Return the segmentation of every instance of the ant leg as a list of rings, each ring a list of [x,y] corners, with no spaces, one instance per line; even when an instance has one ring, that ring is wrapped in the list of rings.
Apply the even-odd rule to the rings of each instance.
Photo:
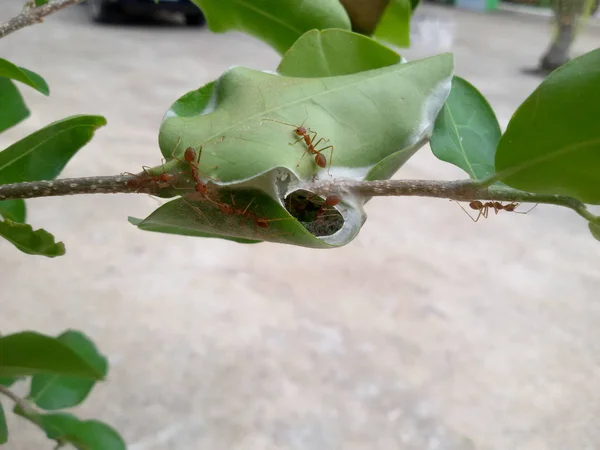
[[[535,205],[528,210],[526,211],[513,211],[515,210],[511,211],[518,214],[527,214],[532,211],[532,210],[538,206],[538,203],[535,204]],[[517,203],[515,207],[515,208],[521,204],[519,203]]]
[[[471,215],[460,203],[461,202],[456,201],[456,202],[458,205],[464,212],[473,222],[477,222],[478,221],[480,216],[481,216],[481,210],[480,208],[479,213],[476,219],[474,219]],[[449,200],[452,201],[454,200]]]
[[[288,144],[289,145],[291,146],[296,144],[304,139],[304,136],[300,136],[297,140],[293,142]]]
[[[300,159],[299,159],[296,167],[299,167],[301,160],[303,159],[306,154],[308,154],[308,149],[306,149],[302,155]]]
[[[185,203],[194,211],[198,213],[208,222],[209,226],[212,226],[212,224],[208,218],[206,216],[201,210],[201,209],[193,205],[184,198],[182,196],[181,198],[183,201]]]

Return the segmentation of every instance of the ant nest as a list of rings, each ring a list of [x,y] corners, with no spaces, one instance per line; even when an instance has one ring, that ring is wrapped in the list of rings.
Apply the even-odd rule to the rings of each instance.
[[[288,195],[285,199],[284,203],[287,210],[291,215],[311,233],[318,237],[333,235],[344,226],[344,218],[340,212],[335,207],[340,201],[339,197],[330,196],[324,199],[309,192],[304,190],[298,190]]]

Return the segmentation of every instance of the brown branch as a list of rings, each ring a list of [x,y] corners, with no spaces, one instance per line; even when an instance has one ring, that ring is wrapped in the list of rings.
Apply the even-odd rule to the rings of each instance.
[[[30,25],[37,23],[41,23],[43,18],[51,14],[67,7],[81,2],[83,0],[56,0],[42,6],[30,8],[26,6],[22,12],[18,15],[1,24],[0,27],[0,38],[4,37],[9,34]]]
[[[0,394],[5,396],[11,400],[23,410],[27,415],[35,414],[36,412],[28,402],[24,399],[14,394],[11,390],[4,386],[0,384]]]
[[[21,199],[82,194],[138,193],[156,194],[159,188],[153,183],[143,186],[130,186],[127,184],[129,180],[136,180],[135,176],[127,176],[119,175],[115,176],[89,177],[60,179],[48,181],[25,182],[10,184],[0,185],[0,200]]]

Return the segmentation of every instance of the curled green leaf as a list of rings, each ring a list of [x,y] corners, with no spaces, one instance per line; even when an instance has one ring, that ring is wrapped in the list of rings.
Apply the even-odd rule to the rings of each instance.
[[[5,59],[0,58],[0,77],[16,80],[33,88],[45,95],[49,95],[49,88],[45,80],[40,76],[34,72],[30,71],[27,69],[19,67],[10,62]]]
[[[16,125],[28,117],[29,117],[30,113],[18,89],[11,80],[0,76],[0,106],[1,110],[0,117],[0,133]]]
[[[92,379],[54,374],[37,374],[32,377],[31,386],[29,397],[36,405],[45,410],[54,410],[72,407],[81,403],[89,395],[96,381]],[[107,359],[99,352],[93,342],[81,332],[70,330],[61,334],[57,339],[75,352],[98,373],[104,377],[107,373],[108,367]]]
[[[494,174],[494,159],[497,146],[501,136],[500,126],[490,105],[474,86],[463,79],[455,76],[453,79],[450,94],[436,121],[430,143],[432,151],[438,159],[451,163],[467,172],[470,178],[474,180],[482,180]]]
[[[310,30],[298,39],[285,54],[277,70],[281,75],[293,77],[312,78],[346,75],[393,65],[401,62],[401,57],[394,51],[374,40],[361,34],[339,29],[330,29],[326,30]]]
[[[5,444],[8,440],[8,429],[7,425],[4,411],[1,402],[0,404],[0,445]]]
[[[381,17],[374,32],[374,37],[378,38],[400,47],[410,47],[410,21],[412,13],[414,0],[389,0],[388,4]]]
[[[223,32],[231,30],[242,31],[266,42],[280,53],[284,53],[304,32],[315,29],[337,28],[351,30],[350,21],[346,12],[338,0],[304,0],[300,2],[296,0],[191,0],[200,7],[207,20],[209,28],[214,32]]]
[[[6,218],[4,221],[0,221],[0,236],[9,241],[22,252],[33,255],[37,255],[49,257],[55,257],[65,255],[65,248],[62,242],[55,242],[54,236],[43,229],[33,230],[32,225],[14,222]]]
[[[106,119],[100,116],[94,116],[78,115],[57,121],[29,135],[0,152],[0,184],[28,181],[50,180],[56,178],[75,153],[91,140],[97,128],[106,125]]]
[[[14,199],[8,200],[0,201],[0,214],[3,218],[8,219],[14,222],[24,223],[26,218],[26,208],[25,201],[21,199]]]
[[[0,337],[0,376],[7,377],[28,376],[43,373],[83,377],[96,380],[103,379],[103,374],[97,370],[70,348],[56,338],[46,336],[36,332],[25,331]]]
[[[572,60],[549,75],[516,111],[499,143],[495,160],[497,178],[513,188],[540,194],[554,194],[571,196],[589,204],[600,204],[600,130],[596,120],[600,115],[600,70],[600,48]]]

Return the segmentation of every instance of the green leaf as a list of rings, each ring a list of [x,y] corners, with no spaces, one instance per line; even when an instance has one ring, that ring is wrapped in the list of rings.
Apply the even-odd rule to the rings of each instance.
[[[0,133],[12,127],[27,118],[31,114],[25,103],[19,91],[12,81],[0,76]]]
[[[96,381],[84,378],[46,374],[33,375],[29,396],[38,407],[47,410],[53,410],[72,407],[77,405],[86,399]],[[70,330],[61,334],[57,339],[70,348],[91,366],[98,373],[105,377],[107,373],[108,363],[105,357],[99,353],[93,342],[82,333]]]
[[[62,242],[55,242],[54,236],[43,229],[34,230],[29,224],[16,223],[6,218],[4,221],[0,221],[0,235],[17,247],[22,252],[33,255],[39,255],[49,257],[55,257],[65,255],[65,248]]]
[[[346,75],[393,65],[401,62],[400,55],[387,47],[370,38],[360,34],[338,29],[322,30],[310,30],[294,43],[294,44],[285,54],[277,70],[282,75],[294,77],[310,78]]]
[[[599,241],[600,241],[600,220],[598,223],[590,222],[589,223],[589,227],[590,231],[595,239]]]
[[[195,217],[190,215],[188,218],[192,220],[184,220],[180,217],[174,217],[167,214],[156,214],[158,210],[145,219],[141,219],[132,217],[127,218],[129,222],[143,230],[150,231],[194,237],[215,238],[219,238],[239,243],[249,244],[260,243],[265,241],[232,237],[225,235],[221,235],[213,233],[204,232],[190,226],[190,223],[194,221]],[[190,207],[190,212],[193,211]]]
[[[455,76],[453,80],[450,94],[436,121],[430,143],[432,151],[438,159],[451,163],[467,172],[472,180],[481,180],[494,174],[494,159],[497,146],[501,136],[500,126],[492,109],[486,100],[476,88],[463,79]]]
[[[8,429],[5,416],[4,410],[1,403],[0,404],[0,445],[5,444],[8,440]]]
[[[524,103],[517,109],[500,141],[495,158],[497,177],[513,188],[540,194],[557,194],[575,197],[585,203],[600,204],[600,129],[596,120],[600,115],[600,48],[574,59],[550,74]]]
[[[351,25],[347,13],[338,0],[261,0],[191,0],[199,6],[206,17],[209,28],[214,32],[224,32],[230,30],[242,31],[265,41],[280,53],[284,53],[301,36],[307,31],[314,29],[337,28],[351,30]]]
[[[177,109],[171,109],[164,117],[159,135],[159,142],[163,156],[170,160],[164,167],[165,171],[181,172],[181,162],[171,159],[174,149],[178,149],[180,160],[184,149],[204,144],[201,162],[203,174],[224,183],[244,181],[283,166],[301,179],[312,180],[317,168],[313,156],[302,157],[305,147],[303,143],[288,145],[295,140],[294,127],[302,123],[335,146],[332,158],[329,150],[324,152],[331,164],[330,173],[348,177],[350,169],[356,179],[362,179],[371,167],[393,153],[413,145],[430,135],[433,123],[449,92],[453,66],[453,57],[447,53],[433,57],[344,76],[317,78],[293,78],[274,75],[241,67],[230,68],[213,86],[213,102],[208,104],[202,114],[178,116]],[[320,169],[320,176],[329,176],[326,169]]]
[[[176,114],[187,103],[181,99],[164,117],[159,136],[160,149],[168,162],[153,171],[177,174],[177,189],[165,194],[182,195],[194,190],[188,163],[182,162],[184,148],[203,146],[200,163],[201,178],[207,178],[218,184],[228,184],[237,196],[236,184],[257,188],[256,208],[263,208],[267,219],[282,219],[287,213],[283,208],[278,179],[310,181],[314,178],[342,177],[361,180],[381,175],[390,176],[429,138],[435,119],[449,92],[453,68],[452,55],[442,55],[410,63],[398,64],[348,75],[317,78],[296,78],[273,75],[240,67],[232,68],[210,86],[201,88],[198,97],[211,98],[210,102],[188,102],[193,105],[205,103],[203,111],[196,107],[184,108],[185,116]],[[305,226],[295,227],[289,223],[275,233],[268,233],[261,229],[258,235],[250,226],[240,231],[239,216],[235,218],[236,225],[220,233],[222,213],[216,204],[204,204],[208,221],[216,226],[205,225],[179,203],[173,202],[162,207],[138,226],[146,230],[168,229],[179,234],[214,234],[253,240],[266,240],[310,247],[342,246],[356,236],[365,219],[361,200],[343,203],[344,226],[333,234],[318,233],[319,241],[300,232]],[[313,154],[306,157],[306,144],[298,141],[293,129],[301,124],[309,130],[318,151],[333,145],[335,152],[330,148],[321,153],[329,163],[326,168],[318,167]],[[194,97],[187,93],[186,101]]]
[[[0,377],[0,385],[5,387],[9,387],[21,378],[19,377]]]
[[[410,20],[413,7],[412,6],[414,0],[390,0],[383,14],[378,23],[374,33],[374,37],[378,38],[400,47],[410,47]]]
[[[256,225],[249,216],[245,219],[240,215],[224,215],[214,203],[191,198],[175,200],[165,203],[137,226],[143,230],[190,236],[207,237],[217,237],[244,243],[251,243],[265,241],[289,243],[291,237],[293,244],[314,248],[329,248],[327,244],[311,234],[285,211],[282,206],[267,195],[257,190],[246,190],[228,191],[222,190],[221,201],[243,210],[247,209],[254,216],[268,220],[268,228],[263,228]]]
[[[50,1],[48,0],[35,0],[35,6],[37,7],[42,6],[48,3]]]
[[[96,129],[106,124],[106,119],[100,116],[93,116],[77,115],[55,122],[33,133],[0,152],[0,184],[29,181],[50,180],[56,178],[60,173],[72,156],[92,138]]]
[[[26,210],[25,201],[21,199],[16,199],[12,200],[8,200],[0,201],[0,215],[6,219],[8,219],[14,222],[24,223],[26,218]]]
[[[77,449],[84,450],[126,450],[126,444],[117,432],[111,427],[99,421],[93,420],[82,421],[73,415],[65,413],[37,414],[33,415],[25,414],[22,410],[16,409],[15,413],[29,419],[35,423],[45,431],[49,439],[56,440],[60,445],[70,444]]]
[[[18,81],[31,87],[37,90],[44,95],[49,95],[49,88],[46,82],[42,77],[35,73],[26,69],[19,67],[4,59],[0,58],[0,77],[4,77]]]
[[[420,3],[420,0],[411,0],[411,9],[413,13]]]
[[[102,380],[104,375],[89,364],[74,351],[62,342],[55,338],[34,332],[26,331],[0,337],[0,376],[12,377],[17,376],[26,376],[44,373],[72,376],[84,377],[96,380]]]

